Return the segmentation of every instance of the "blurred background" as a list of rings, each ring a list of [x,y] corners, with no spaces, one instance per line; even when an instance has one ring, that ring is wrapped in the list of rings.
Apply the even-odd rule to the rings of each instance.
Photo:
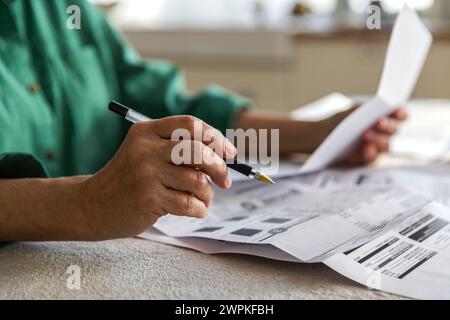
[[[110,19],[125,35],[128,40],[145,58],[169,60],[179,65],[185,72],[189,90],[195,92],[209,84],[218,84],[253,99],[257,108],[282,111],[289,111],[335,91],[350,95],[370,95],[376,92],[383,65],[390,32],[396,14],[406,2],[419,11],[434,34],[435,42],[414,95],[421,98],[450,98],[450,0],[386,0],[380,1],[358,0],[184,0],[91,0],[104,9]],[[369,30],[366,26],[368,14],[367,9],[370,4],[378,4],[382,9],[382,30]]]

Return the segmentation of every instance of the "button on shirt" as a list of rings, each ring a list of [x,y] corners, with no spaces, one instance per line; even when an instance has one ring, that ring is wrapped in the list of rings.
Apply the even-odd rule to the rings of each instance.
[[[0,178],[55,177],[95,173],[111,158],[126,135],[128,125],[118,116],[107,111],[109,101],[115,99],[140,111],[153,118],[158,118],[180,114],[190,114],[200,118],[222,131],[229,127],[238,109],[248,106],[248,100],[213,85],[198,95],[190,95],[186,93],[182,75],[176,66],[162,61],[143,61],[122,39],[109,24],[100,11],[86,1],[78,0],[16,0],[10,1],[0,0]],[[69,5],[78,5],[81,10],[81,29],[68,29],[66,23],[68,16],[66,10]]]

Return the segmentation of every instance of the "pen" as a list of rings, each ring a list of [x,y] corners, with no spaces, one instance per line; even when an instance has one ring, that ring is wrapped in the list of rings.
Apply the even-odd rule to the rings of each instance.
[[[125,119],[132,123],[137,123],[147,121],[151,121],[152,119],[142,114],[119,103],[115,101],[111,101],[109,105],[109,110],[121,116]],[[248,177],[259,181],[268,184],[276,184],[273,180],[259,171],[253,168],[246,164],[240,162],[236,160],[235,163],[227,164],[229,168],[238,172]]]

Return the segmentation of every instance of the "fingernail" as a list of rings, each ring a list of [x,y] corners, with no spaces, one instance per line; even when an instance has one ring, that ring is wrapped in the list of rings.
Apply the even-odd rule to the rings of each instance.
[[[234,158],[237,154],[237,150],[235,146],[228,140],[226,140],[225,149],[227,157]]]
[[[403,109],[399,109],[397,112],[396,117],[399,119],[405,119],[407,116],[407,114],[405,110]]]
[[[232,186],[232,181],[230,177],[228,175],[226,183],[226,187],[229,188]]]

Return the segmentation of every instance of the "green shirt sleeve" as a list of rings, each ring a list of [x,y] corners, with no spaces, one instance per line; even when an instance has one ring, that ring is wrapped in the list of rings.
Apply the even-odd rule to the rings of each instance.
[[[90,13],[97,16],[90,21],[98,21],[99,27],[103,31],[109,48],[112,52],[117,77],[119,81],[121,96],[121,102],[142,112],[153,118],[158,118],[183,114],[189,114],[198,117],[223,132],[230,126],[238,110],[249,106],[249,100],[226,90],[218,86],[210,86],[198,95],[187,94],[183,73],[175,66],[167,62],[159,61],[145,61],[134,51],[110,25],[100,12],[92,9]]]

